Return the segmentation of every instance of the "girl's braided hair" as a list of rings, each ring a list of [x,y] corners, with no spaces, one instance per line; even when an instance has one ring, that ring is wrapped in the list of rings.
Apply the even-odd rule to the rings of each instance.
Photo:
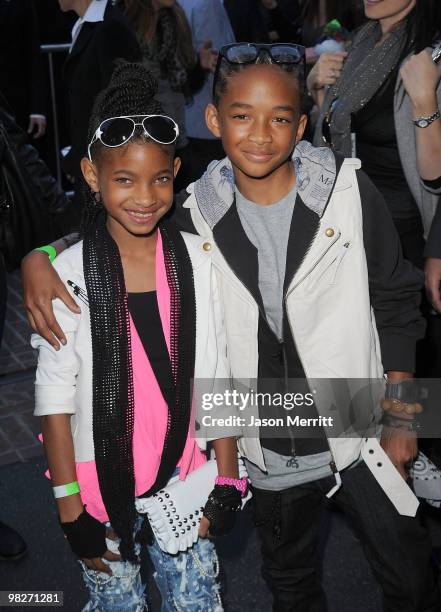
[[[120,551],[123,558],[137,563],[133,537],[136,516],[135,505],[135,485],[133,449],[134,415],[134,394],[129,311],[123,268],[118,247],[106,227],[106,218],[99,203],[89,193],[84,217],[83,264],[90,316],[93,364],[92,380],[93,436],[96,467],[101,495],[112,526],[121,539]],[[178,347],[171,352],[180,358],[180,371],[185,374],[176,384],[176,389],[169,403],[169,415],[161,462],[156,479],[146,494],[151,495],[164,486],[171,476],[183,451],[188,430],[190,410],[190,377],[194,375],[194,344],[195,330],[190,329],[188,337],[182,334],[185,326],[174,324],[182,319],[174,314],[171,318],[172,329],[178,328],[180,332]],[[109,85],[97,98],[89,126],[89,139],[104,119],[125,115],[162,114],[162,108],[155,98],[156,84],[148,72],[139,64],[124,63],[117,66]],[[194,298],[191,294],[192,278],[188,255],[184,252],[175,263],[172,256],[175,251],[171,244],[179,243],[180,236],[169,240],[169,234],[164,228],[163,240],[168,282],[171,287],[171,311],[180,313],[179,305],[185,306],[186,316],[191,319]],[[92,159],[104,155],[105,147],[98,141],[92,148]],[[184,289],[179,284],[180,275],[172,273],[182,268],[187,269]],[[149,141],[140,127],[131,140]],[[185,291],[190,292],[190,297],[186,297]],[[173,146],[166,149],[173,152]]]
[[[142,64],[127,62],[123,60],[117,60],[115,69],[107,88],[99,93],[95,101],[88,127],[88,143],[92,140],[96,130],[104,120],[113,117],[132,115],[164,114],[161,104],[155,97],[158,87],[157,82],[151,74]],[[98,214],[102,211],[102,207],[96,198],[100,198],[92,193],[84,180],[82,186],[84,206],[81,230],[82,236],[96,220]],[[98,139],[91,147],[91,156],[93,161],[98,161],[106,148]],[[135,133],[130,142],[141,141],[147,142],[151,140],[145,134],[141,126],[137,126]],[[158,145],[173,151],[174,147],[170,145]]]

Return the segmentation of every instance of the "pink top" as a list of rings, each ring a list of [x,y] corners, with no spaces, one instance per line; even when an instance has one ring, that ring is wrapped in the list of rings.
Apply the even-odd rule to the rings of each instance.
[[[140,495],[147,491],[155,481],[160,463],[167,426],[168,409],[132,319],[130,319],[135,411],[134,418],[133,450],[135,481],[135,494]],[[82,501],[91,515],[101,521],[107,521],[108,518],[100,492],[95,461],[76,462],[77,479],[80,486]],[[156,287],[158,304],[164,335],[168,350],[170,351],[170,292],[167,280],[160,232],[158,232],[156,255]],[[180,469],[179,479],[184,480],[187,474],[201,466],[206,460],[205,454],[199,449],[194,438],[188,433],[183,453],[177,465]]]

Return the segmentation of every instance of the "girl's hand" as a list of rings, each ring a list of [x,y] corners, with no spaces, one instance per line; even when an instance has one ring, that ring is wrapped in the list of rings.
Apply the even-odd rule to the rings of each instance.
[[[217,51],[212,48],[212,40],[207,40],[199,52],[200,63],[202,68],[209,72],[214,72],[216,67],[218,55]]]
[[[110,576],[113,574],[108,564],[104,563],[103,558],[107,560],[112,562],[121,560],[121,556],[108,550],[106,550],[102,557],[97,557],[90,559],[83,558],[82,560],[88,568],[92,570],[106,573]],[[112,529],[106,528],[106,538],[113,540],[117,540],[118,538]]]
[[[32,329],[45,339],[57,351],[60,347],[59,342],[66,344],[65,336],[54,316],[52,305],[52,300],[59,297],[74,314],[79,314],[81,310],[69,293],[57,273],[52,266],[47,255],[39,251],[32,251],[22,260],[22,276],[24,292],[24,302]]]
[[[96,571],[101,571],[106,573],[112,575],[111,569],[102,559],[110,561],[119,561],[121,558],[119,554],[114,553],[107,549],[106,537],[112,540],[117,540],[116,534],[87,512],[85,507],[83,511],[74,521],[60,523],[61,527],[69,543],[72,550],[86,565],[90,569]]]
[[[233,529],[238,511],[241,509],[241,495],[234,486],[222,486],[216,485],[209,496],[204,508],[199,533],[204,533],[203,538],[207,535],[212,536],[216,536],[225,535]]]
[[[436,111],[437,107],[436,92],[438,84],[441,78],[441,64],[435,64],[432,59],[429,51],[424,50],[418,54],[411,57],[401,68],[400,73],[405,89],[410,98],[416,114],[421,115],[429,115]]]
[[[348,54],[347,52],[332,53],[334,54],[325,53],[321,54],[318,60],[307,77],[307,89],[311,92],[322,89],[328,85],[334,85],[340,77],[344,62]]]

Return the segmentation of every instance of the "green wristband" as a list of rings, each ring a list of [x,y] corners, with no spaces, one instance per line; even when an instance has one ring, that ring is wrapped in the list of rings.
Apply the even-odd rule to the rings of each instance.
[[[73,482],[58,486],[54,487],[53,488],[54,497],[57,499],[63,497],[65,497],[80,493],[80,489],[79,485],[77,481],[73,481]]]
[[[47,254],[51,263],[54,261],[57,256],[57,252],[55,248],[51,245],[45,245],[47,246],[38,247],[33,250],[44,252]]]

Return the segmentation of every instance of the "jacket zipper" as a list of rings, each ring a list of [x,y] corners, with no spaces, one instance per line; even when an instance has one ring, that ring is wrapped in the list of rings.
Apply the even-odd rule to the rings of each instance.
[[[295,276],[295,272],[292,276],[288,284],[288,289],[285,294],[284,301],[286,316],[290,330],[292,339],[299,359],[306,377],[308,379],[307,371],[301,358],[295,338],[290,319],[289,318],[287,306],[287,299],[290,294],[315,268],[321,259],[341,236],[341,232],[340,232],[328,246],[321,256],[314,264],[297,282],[293,287],[289,288],[289,286]],[[336,465],[334,456],[331,449],[327,435],[325,430],[325,434],[331,458],[329,465],[331,470],[335,477],[337,483],[337,477],[338,471]],[[310,245],[300,263],[298,268],[299,270],[311,248],[320,228],[318,226]],[[298,464],[295,458],[295,441],[291,430],[289,430],[291,441],[291,446],[293,458],[295,461],[297,468]],[[286,467],[290,467],[288,463]]]
[[[306,376],[306,370],[300,356],[287,310],[287,298],[293,289],[319,264],[320,258],[314,264],[303,276],[296,284],[287,291],[284,297],[285,309],[287,313],[287,318],[293,340],[302,367]],[[261,307],[254,299],[252,293],[246,285],[230,267],[232,273],[249,294],[252,299],[256,304],[260,313],[269,329],[272,330],[266,317],[266,314]],[[295,440],[291,430],[289,430],[291,445],[291,450],[292,458],[287,462],[287,467],[298,467],[298,462],[296,458],[295,447]],[[300,268],[309,252],[319,231],[320,227],[319,225],[311,241],[309,248],[305,252],[303,257],[298,267]],[[283,339],[280,343],[282,349],[285,373],[285,386],[287,379],[286,351]],[[330,467],[334,474],[337,473],[337,470],[333,454],[326,435],[329,450],[331,457]],[[340,231],[322,254],[322,256],[326,254],[331,246],[341,237]],[[212,233],[211,238],[219,251],[221,252]],[[291,278],[288,287],[295,275],[295,272]]]
[[[75,296],[79,299],[87,306],[89,306],[89,302],[87,292],[83,289],[70,280],[67,280],[67,284],[71,287]]]

